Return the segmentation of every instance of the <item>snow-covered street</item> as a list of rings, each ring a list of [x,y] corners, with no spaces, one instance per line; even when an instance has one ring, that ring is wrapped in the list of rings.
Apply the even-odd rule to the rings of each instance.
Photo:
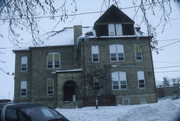
[[[158,100],[160,101],[158,103],[150,104],[135,105],[123,106],[122,105],[116,106],[107,106],[99,107],[98,111],[95,107],[89,107],[74,109],[57,109],[60,113],[67,117],[70,121],[174,121],[177,116],[180,116],[180,99],[176,100],[166,99],[162,100]]]

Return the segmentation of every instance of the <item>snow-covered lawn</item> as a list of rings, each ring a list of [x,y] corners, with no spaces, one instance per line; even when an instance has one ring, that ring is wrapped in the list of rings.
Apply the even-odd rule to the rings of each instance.
[[[158,103],[148,104],[137,105],[123,106],[122,105],[116,106],[105,106],[99,107],[99,109],[98,110],[93,107],[89,107],[73,109],[57,109],[57,110],[71,121],[174,121],[175,117],[180,116],[180,99],[176,100],[167,99],[165,100],[159,100]]]

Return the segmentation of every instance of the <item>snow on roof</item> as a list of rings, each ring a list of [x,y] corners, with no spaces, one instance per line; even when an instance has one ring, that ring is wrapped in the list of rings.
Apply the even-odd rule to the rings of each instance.
[[[135,34],[133,35],[129,35],[115,36],[99,36],[97,37],[94,30],[90,31],[90,32],[94,34],[91,36],[87,36],[86,34],[79,37],[82,38],[123,38],[136,37],[140,38],[141,37],[153,37],[151,36],[150,36],[144,33],[145,32],[137,31],[135,29]]]
[[[28,42],[23,44],[22,47],[16,48],[15,47],[14,51],[22,50],[20,51],[26,51],[30,49],[28,48],[40,47],[44,47],[61,46],[74,46],[74,34],[73,27],[66,27],[62,29],[63,30],[49,32],[40,37],[41,41],[38,41],[38,45],[34,45],[32,40]],[[131,35],[115,36],[103,36],[97,37],[95,31],[94,29],[93,31],[93,27],[85,26],[87,27],[82,27],[82,35],[78,38],[119,38],[136,37],[152,37],[150,36],[149,36],[140,31],[137,31],[135,28],[135,35]]]
[[[29,48],[38,47],[44,47],[61,46],[73,46],[74,44],[74,34],[73,27],[66,27],[62,29],[63,30],[49,32],[40,37],[41,41],[38,41],[38,45],[34,45],[32,41],[30,41],[26,43],[23,44],[22,47],[16,48],[13,50],[29,50]],[[86,26],[87,27],[82,27],[82,34],[85,35],[85,33],[92,30],[92,27]]]

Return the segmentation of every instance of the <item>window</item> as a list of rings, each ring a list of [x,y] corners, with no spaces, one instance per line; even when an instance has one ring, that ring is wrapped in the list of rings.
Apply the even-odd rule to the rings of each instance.
[[[15,109],[7,108],[5,118],[6,121],[18,121],[17,115],[17,111]]]
[[[141,61],[142,59],[142,49],[140,45],[135,44],[134,47],[135,54],[135,58],[137,61]]]
[[[60,68],[60,53],[49,53],[47,59],[47,67],[50,68]]]
[[[124,98],[123,101],[123,105],[130,105],[130,99],[128,98]]]
[[[47,81],[47,95],[53,95],[54,93],[54,80],[52,78],[48,78]]]
[[[145,88],[145,82],[144,71],[139,71],[137,72],[138,82],[138,87],[141,88]]]
[[[112,44],[114,45],[110,45],[110,60],[113,62],[121,61],[125,61],[124,52],[124,46],[120,44]]]
[[[21,81],[20,90],[20,96],[22,97],[26,97],[27,95],[27,81]]]
[[[92,62],[99,62],[99,46],[95,45],[96,46],[91,46],[91,50],[92,58]]]
[[[23,114],[25,113],[19,112],[18,111],[19,121],[29,121],[26,115]]]
[[[112,78],[112,89],[114,90],[123,89],[121,90],[126,89],[127,89],[127,85],[126,72],[112,72],[112,76],[111,74]]]
[[[122,24],[109,24],[108,27],[109,36],[122,36],[123,35],[122,28]]]
[[[26,72],[28,67],[28,57],[27,56],[23,56],[22,58],[21,56],[21,70],[22,72]]]

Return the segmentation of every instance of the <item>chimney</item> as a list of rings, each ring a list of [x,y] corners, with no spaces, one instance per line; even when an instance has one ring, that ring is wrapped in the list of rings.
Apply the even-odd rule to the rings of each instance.
[[[77,40],[78,42],[77,38],[82,35],[82,25],[74,25],[74,45],[77,46]]]

